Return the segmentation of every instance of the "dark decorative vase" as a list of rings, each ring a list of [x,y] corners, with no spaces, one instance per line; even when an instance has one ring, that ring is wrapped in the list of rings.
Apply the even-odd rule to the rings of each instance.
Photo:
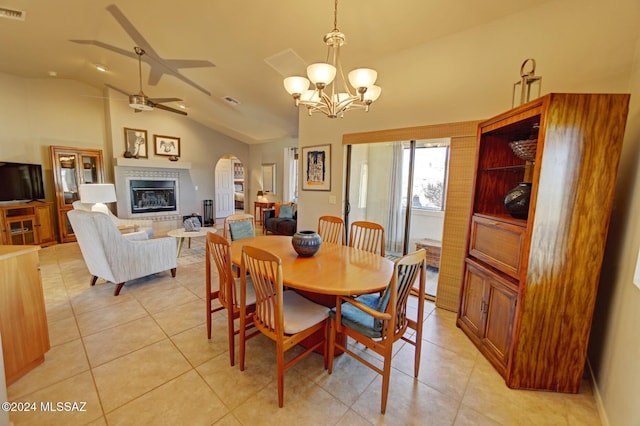
[[[304,230],[295,233],[292,238],[292,244],[295,251],[302,257],[310,257],[314,255],[320,248],[322,241],[321,237],[317,232],[309,230]]]
[[[513,217],[521,219],[527,219],[528,215],[530,197],[531,193],[531,182],[521,182],[507,193],[504,200],[504,204],[506,209]]]

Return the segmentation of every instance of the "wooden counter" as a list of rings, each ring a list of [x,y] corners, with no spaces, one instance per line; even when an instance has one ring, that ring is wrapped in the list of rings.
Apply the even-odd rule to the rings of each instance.
[[[43,291],[41,281],[39,266],[38,246],[20,246],[0,245],[0,332],[2,336],[2,346],[4,361],[4,367],[7,385],[13,383],[29,371],[44,361],[44,354],[49,350],[50,346]]]

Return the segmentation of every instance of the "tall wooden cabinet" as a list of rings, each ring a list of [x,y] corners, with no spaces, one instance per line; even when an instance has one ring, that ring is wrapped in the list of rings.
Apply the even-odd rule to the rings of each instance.
[[[629,94],[557,94],[550,94],[481,123],[478,132],[477,158],[466,260],[457,324],[504,377],[508,387],[578,393],[581,383],[614,192],[617,171],[628,109]],[[527,218],[515,218],[505,209],[504,196],[521,182],[532,183]],[[517,156],[509,142],[536,140],[524,155]]]
[[[85,183],[102,183],[104,179],[102,150],[75,148],[71,147],[51,146],[50,148],[55,189],[59,237],[61,242],[70,242],[75,241],[75,236],[67,217],[67,212],[73,208],[72,203],[79,199],[79,185]]]

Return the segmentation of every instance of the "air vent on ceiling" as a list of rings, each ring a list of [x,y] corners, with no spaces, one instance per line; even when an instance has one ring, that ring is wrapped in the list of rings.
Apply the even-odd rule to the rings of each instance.
[[[241,103],[237,100],[229,96],[225,96],[224,98],[223,96],[223,100],[233,106],[237,106]]]
[[[0,18],[3,18],[16,20],[25,21],[26,17],[26,11],[11,9],[4,7],[0,6]]]
[[[305,75],[305,71],[307,67],[307,63],[292,49],[288,48],[265,59],[265,62],[278,72],[284,77],[294,75]]]

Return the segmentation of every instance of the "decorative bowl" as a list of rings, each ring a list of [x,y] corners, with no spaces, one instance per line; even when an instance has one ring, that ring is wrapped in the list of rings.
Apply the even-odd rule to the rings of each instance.
[[[322,241],[321,237],[317,232],[309,230],[304,230],[295,233],[292,238],[292,246],[299,256],[304,257],[310,257],[314,255],[320,248]]]
[[[509,145],[517,157],[526,161],[530,161],[531,162],[535,161],[537,144],[537,139],[530,139],[528,140],[523,140],[510,142]]]

